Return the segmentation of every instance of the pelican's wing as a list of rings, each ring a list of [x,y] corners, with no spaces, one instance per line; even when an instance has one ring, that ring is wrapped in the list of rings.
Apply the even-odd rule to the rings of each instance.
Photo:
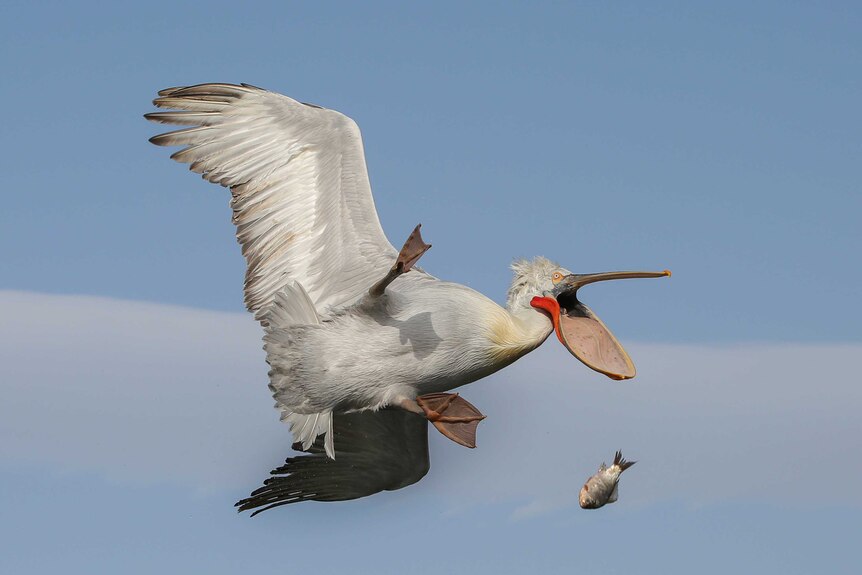
[[[427,418],[398,408],[388,408],[383,410],[335,414],[333,426],[335,435],[336,459],[329,458],[324,451],[322,436],[308,451],[309,455],[288,458],[285,465],[271,472],[273,476],[264,481],[264,485],[236,504],[240,511],[256,509],[252,515],[279,506],[308,500],[325,501],[337,501],[361,498],[386,490],[396,490],[417,482],[426,474],[430,466],[428,450]],[[293,448],[299,450],[300,444],[295,444]]]
[[[294,280],[302,284],[319,309],[353,300],[386,274],[398,255],[383,233],[373,202],[360,132],[355,122],[340,113],[307,104],[250,85],[204,84],[163,90],[154,101],[155,106],[172,110],[147,114],[147,120],[190,127],[150,138],[154,145],[185,146],[171,158],[189,164],[192,171],[231,190],[233,219],[247,264],[245,284],[245,304],[258,320],[281,287]]]

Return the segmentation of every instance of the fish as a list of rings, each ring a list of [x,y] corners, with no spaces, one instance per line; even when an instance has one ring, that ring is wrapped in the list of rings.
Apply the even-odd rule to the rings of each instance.
[[[596,473],[586,481],[579,494],[579,504],[582,509],[597,509],[618,500],[618,484],[621,473],[636,463],[636,461],[627,461],[622,456],[621,451],[616,451],[613,464],[609,467],[603,462]]]

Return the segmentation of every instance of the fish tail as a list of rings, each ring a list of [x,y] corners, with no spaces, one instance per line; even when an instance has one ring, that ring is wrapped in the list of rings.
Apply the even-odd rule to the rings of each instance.
[[[621,451],[619,450],[615,453],[614,464],[620,468],[621,472],[624,471],[636,463],[636,461],[628,461],[622,457]]]

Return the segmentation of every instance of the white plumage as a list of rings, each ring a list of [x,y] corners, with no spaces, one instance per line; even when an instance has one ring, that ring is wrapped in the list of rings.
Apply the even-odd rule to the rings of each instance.
[[[208,84],[160,91],[155,106],[179,110],[147,114],[148,119],[162,123],[194,126],[151,138],[153,144],[186,146],[171,158],[185,163],[207,180],[231,188],[233,220],[248,265],[245,283],[245,303],[258,320],[279,291],[290,281],[300,282],[319,310],[353,301],[390,268],[397,252],[384,236],[373,202],[359,129],[351,119],[334,111],[302,104],[290,98],[247,85]]]

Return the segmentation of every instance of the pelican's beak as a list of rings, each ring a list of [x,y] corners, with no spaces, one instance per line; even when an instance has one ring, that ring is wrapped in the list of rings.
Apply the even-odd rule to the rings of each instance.
[[[533,307],[546,311],[552,319],[558,338],[571,353],[587,366],[616,380],[631,379],[637,374],[633,363],[625,350],[603,323],[589,308],[577,299],[577,290],[587,284],[601,281],[636,278],[654,278],[670,276],[671,272],[666,270],[661,272],[610,272],[591,274],[570,274],[558,282],[552,293],[554,297],[536,297],[530,302]]]

